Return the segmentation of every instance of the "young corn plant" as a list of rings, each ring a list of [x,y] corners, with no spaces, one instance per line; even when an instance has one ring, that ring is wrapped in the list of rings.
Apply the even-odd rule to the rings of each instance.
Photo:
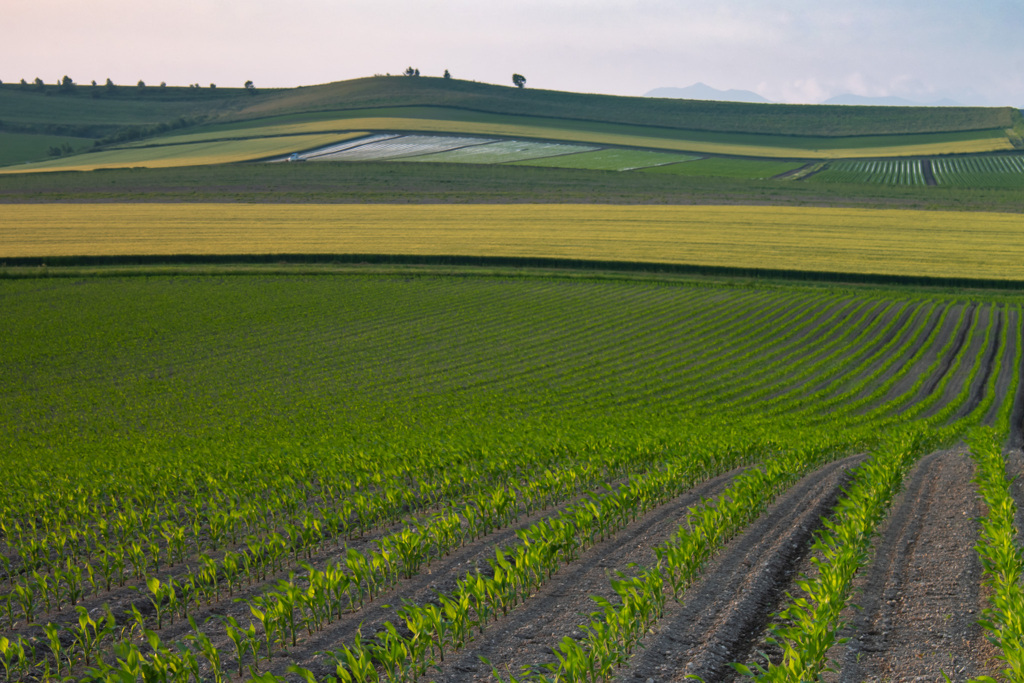
[[[1001,446],[1002,434],[993,430],[978,430],[968,439],[977,468],[975,479],[988,513],[981,521],[982,531],[980,541],[975,547],[983,568],[984,583],[992,590],[988,606],[984,611],[981,625],[988,631],[990,640],[999,648],[1001,659],[1007,664],[1003,673],[1009,681],[1016,683],[1024,681],[1024,591],[1021,587],[1021,578],[1024,571],[1024,556],[1018,544],[1015,525],[1016,504],[1012,496]],[[992,681],[990,677],[981,677],[979,681]]]
[[[925,438],[923,434],[910,434],[908,439],[898,440],[882,446],[873,457],[858,467],[853,482],[835,508],[834,519],[825,521],[825,528],[818,532],[813,547],[817,555],[812,560],[817,573],[812,577],[805,577],[797,582],[800,592],[778,616],[782,621],[772,626],[772,639],[783,651],[781,662],[767,666],[734,664],[736,670],[760,681],[794,683],[819,680],[822,673],[827,670],[827,654],[831,646],[840,641],[836,635],[840,626],[840,615],[849,600],[854,574],[867,560],[873,535],[901,484],[904,475],[918,455],[933,444],[934,439]]]
[[[105,639],[113,636],[116,628],[116,621],[108,606],[105,617],[101,617],[99,621],[93,619],[85,607],[79,606],[75,608],[78,613],[78,628],[72,631],[73,641],[83,653],[84,663],[86,667],[90,666],[93,653],[99,649]]]
[[[19,680],[19,674],[26,672],[28,667],[28,657],[25,647],[26,643],[23,638],[19,636],[13,640],[0,636],[0,663],[4,667],[5,681],[12,681]]]
[[[343,645],[340,650],[325,652],[335,661],[337,678],[342,683],[377,683],[379,679],[378,672],[374,662],[373,654],[370,648],[363,644],[361,632],[358,632],[351,648]]]
[[[246,653],[251,655],[254,667],[258,667],[259,641],[255,625],[251,624],[243,629],[234,617],[228,616],[224,618],[226,625],[225,630],[234,647],[237,661],[238,677],[243,677],[243,660]]]
[[[210,638],[199,629],[194,619],[190,617],[189,622],[192,628],[193,633],[186,636],[186,640],[191,642],[198,647],[200,652],[210,665],[210,670],[212,674],[214,683],[223,683],[225,679],[220,653],[217,647],[215,647]],[[195,680],[199,680],[198,670],[196,672]]]

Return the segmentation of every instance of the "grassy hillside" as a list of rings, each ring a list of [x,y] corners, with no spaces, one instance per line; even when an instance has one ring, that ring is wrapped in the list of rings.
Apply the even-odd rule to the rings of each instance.
[[[758,104],[600,95],[526,89],[436,78],[374,77],[268,93],[252,100],[235,100],[230,105],[238,109],[222,116],[235,121],[294,113],[382,107],[439,106],[493,113],[559,118],[704,131],[810,136],[845,136],[945,132],[1013,127],[1014,108],[845,106]]]
[[[103,86],[79,85],[69,91],[63,92],[55,86],[25,88],[15,84],[5,84],[0,87],[0,121],[6,129],[27,132],[72,132],[96,137],[124,127],[169,125],[183,117],[196,122],[219,115],[231,102],[250,96],[241,88],[201,88],[117,86],[112,90]]]
[[[1011,148],[1009,129],[1020,128],[1020,112],[1007,108],[926,108],[771,105],[609,96],[524,89],[434,78],[375,77],[315,86],[250,93],[242,89],[78,86],[68,93],[52,85],[40,89],[8,84],[0,88],[0,130],[12,139],[0,163],[44,160],[43,149],[62,157],[43,136],[71,136],[93,140],[97,148],[139,140],[148,145],[362,130],[426,131],[573,141],[694,152],[791,158],[816,158],[981,152]],[[38,170],[166,165],[167,151],[155,153],[153,164],[137,152],[110,159],[75,158],[71,163],[47,163]],[[63,153],[89,148],[78,141]]]

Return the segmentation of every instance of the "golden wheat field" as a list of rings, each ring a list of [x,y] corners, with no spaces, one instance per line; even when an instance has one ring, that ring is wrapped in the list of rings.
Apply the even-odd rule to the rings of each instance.
[[[335,253],[545,257],[884,274],[1024,280],[1024,216],[1012,214],[786,207],[715,206],[493,205],[347,205],[141,204],[19,204],[0,207],[0,258],[89,255]]]

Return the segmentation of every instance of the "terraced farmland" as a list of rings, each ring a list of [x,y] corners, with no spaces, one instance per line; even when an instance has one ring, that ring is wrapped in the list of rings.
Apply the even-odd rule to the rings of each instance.
[[[376,274],[0,279],[7,370],[0,378],[0,433],[9,474],[2,480],[5,665],[19,681],[56,671],[76,679],[165,670],[169,680],[294,679],[483,681],[495,675],[570,680],[598,677],[731,680],[731,663],[768,665],[756,654],[783,608],[790,621],[776,626],[771,666],[791,666],[808,636],[786,594],[815,591],[809,606],[848,605],[854,583],[796,584],[794,572],[815,572],[807,559],[856,577],[867,612],[815,612],[815,632],[846,635],[870,648],[828,651],[856,681],[881,671],[902,678],[995,674],[999,650],[986,645],[978,617],[987,606],[978,556],[980,508],[970,459],[950,446],[973,425],[987,425],[1020,441],[1023,309],[1013,298],[794,287],[754,288],[686,281],[485,276],[453,278],[410,271]],[[815,677],[824,660],[804,656],[799,681]],[[919,565],[939,592],[915,587]]]

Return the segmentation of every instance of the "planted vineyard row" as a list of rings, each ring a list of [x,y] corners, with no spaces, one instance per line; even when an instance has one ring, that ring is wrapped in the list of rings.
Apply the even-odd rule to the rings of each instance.
[[[684,604],[704,565],[802,477],[837,459],[865,451],[884,470],[892,453],[904,473],[927,444],[945,443],[973,425],[990,424],[1006,432],[1021,361],[1019,304],[867,290],[755,289],[653,282],[395,276],[237,277],[2,281],[0,307],[6,321],[11,370],[0,381],[0,439],[7,445],[10,474],[3,482],[0,660],[12,681],[70,676],[73,680],[331,680],[461,680],[465,658],[487,657],[499,675],[598,680],[625,666],[673,598]],[[603,598],[580,636],[565,640],[578,608],[548,614],[547,657],[505,652],[506,624],[551,610],[542,597],[603,552],[610,552],[612,582],[592,587]],[[680,505],[686,524],[667,516],[640,540],[632,535]],[[802,628],[795,622],[779,633],[798,651]],[[872,491],[875,464],[864,464],[854,477]],[[865,548],[885,505],[856,536]],[[716,503],[686,498],[706,487]],[[913,448],[884,445],[911,437]]]
[[[1024,158],[1020,155],[1007,156],[996,155],[994,156],[978,156],[939,158],[932,161],[932,168],[937,184],[944,185],[975,187],[1021,187],[1024,183]]]
[[[889,185],[899,185],[922,186],[926,185],[921,166],[921,161],[916,159],[863,160],[845,160],[830,162],[825,170],[812,176],[815,182],[866,183]]]

